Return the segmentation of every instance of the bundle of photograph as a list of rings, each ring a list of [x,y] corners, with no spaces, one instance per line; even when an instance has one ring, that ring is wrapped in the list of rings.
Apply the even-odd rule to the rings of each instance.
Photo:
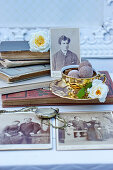
[[[3,108],[14,107],[23,107],[27,108],[35,106],[82,105],[92,105],[113,104],[113,83],[109,73],[105,70],[95,70],[88,60],[82,61],[80,55],[79,28],[54,28],[46,31],[42,29],[43,30],[33,33],[29,41],[2,41],[0,44],[0,91]],[[112,111],[97,111],[93,112],[75,112],[59,113],[61,117],[65,120],[66,124],[65,128],[56,128],[56,142],[57,150],[68,150],[91,149],[111,149],[113,144],[113,133],[112,129],[113,124]],[[16,111],[7,113],[7,112],[0,110],[0,120],[1,124],[0,129],[0,150],[29,149],[52,149],[52,131],[51,120],[45,120],[40,119],[33,110],[28,112],[26,108],[24,112],[20,110],[17,115]],[[63,123],[56,119],[56,127],[61,127]],[[94,87],[96,87],[95,96],[92,92]],[[105,90],[101,90],[100,86]]]

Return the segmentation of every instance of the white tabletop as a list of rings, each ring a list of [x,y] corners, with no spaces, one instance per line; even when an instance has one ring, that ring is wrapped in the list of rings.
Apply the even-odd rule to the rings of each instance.
[[[110,164],[108,165],[113,164],[113,150],[84,150],[78,151],[56,151],[55,136],[55,131],[53,128],[53,149],[49,150],[37,150],[17,151],[0,151],[0,166],[12,166],[35,165],[37,166],[42,165],[59,165],[74,164],[74,165],[78,164],[82,165],[83,164]],[[76,110],[82,111],[86,111],[105,110],[113,110],[113,105],[106,105],[102,104],[104,105],[88,105],[78,106],[80,105],[74,106],[59,106],[60,111],[78,111]],[[2,109],[1,102],[0,100],[0,109]],[[11,110],[15,109],[17,108],[8,108]],[[111,74],[112,79],[113,81],[113,74]],[[55,108],[56,108],[56,106],[52,106]]]

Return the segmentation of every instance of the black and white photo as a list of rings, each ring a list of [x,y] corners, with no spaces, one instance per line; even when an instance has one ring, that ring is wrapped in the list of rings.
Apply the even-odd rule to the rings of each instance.
[[[62,118],[66,120],[67,124],[67,127],[64,129],[57,129],[56,132],[56,136],[57,150],[71,150],[90,149],[113,149],[113,122],[112,111],[83,111],[85,112],[75,111],[77,112],[62,113],[60,114]],[[56,120],[56,125],[61,126],[62,123]]]
[[[79,33],[79,29],[77,28],[61,28],[57,29],[51,29],[51,51],[50,55],[51,65],[51,76],[53,77],[57,77],[61,76],[61,70],[64,66],[71,65],[78,65],[80,62],[80,56]]]
[[[15,113],[15,112],[13,113],[4,113],[0,115],[0,150],[9,150],[28,149],[48,149],[52,148],[51,129],[49,125],[47,125],[47,121],[41,121],[33,112],[31,113],[27,112],[21,113],[22,112]]]

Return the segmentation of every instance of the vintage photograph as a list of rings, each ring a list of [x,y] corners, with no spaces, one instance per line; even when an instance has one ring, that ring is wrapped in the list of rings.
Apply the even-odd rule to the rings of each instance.
[[[26,112],[24,113],[20,112],[17,113],[4,113],[0,115],[0,150],[9,150],[28,149],[48,149],[52,148],[52,134],[50,126],[47,123],[47,121],[41,121],[33,112],[31,113]]]
[[[64,129],[57,129],[56,132],[56,140],[57,150],[71,150],[90,149],[113,149],[113,121],[112,112],[110,111],[90,111],[92,112],[87,112],[61,113],[61,117],[66,120],[67,124],[67,127]],[[62,123],[56,120],[56,126],[60,126],[63,124]]]
[[[71,65],[78,65],[80,62],[80,50],[79,33],[79,29],[77,28],[58,28],[56,29],[51,29],[51,48],[50,52],[51,70],[51,76],[54,77],[61,77],[61,70],[64,66]]]

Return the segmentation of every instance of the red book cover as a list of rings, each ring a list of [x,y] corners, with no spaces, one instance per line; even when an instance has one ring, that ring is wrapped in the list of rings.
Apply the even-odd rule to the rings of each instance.
[[[102,104],[104,103],[100,103],[98,99],[90,100],[82,100],[84,101],[76,100],[72,100],[64,98],[59,97],[53,94],[52,93],[50,90],[46,89],[38,88],[40,89],[37,89],[25,91],[9,94],[2,95],[2,106],[5,107],[14,107],[31,106],[48,105],[75,105],[82,104],[80,105],[89,104]],[[109,87],[109,90],[107,98],[105,103],[103,104],[113,104],[113,83],[109,74],[107,71],[101,71],[101,73],[106,74],[107,79],[106,83]]]

